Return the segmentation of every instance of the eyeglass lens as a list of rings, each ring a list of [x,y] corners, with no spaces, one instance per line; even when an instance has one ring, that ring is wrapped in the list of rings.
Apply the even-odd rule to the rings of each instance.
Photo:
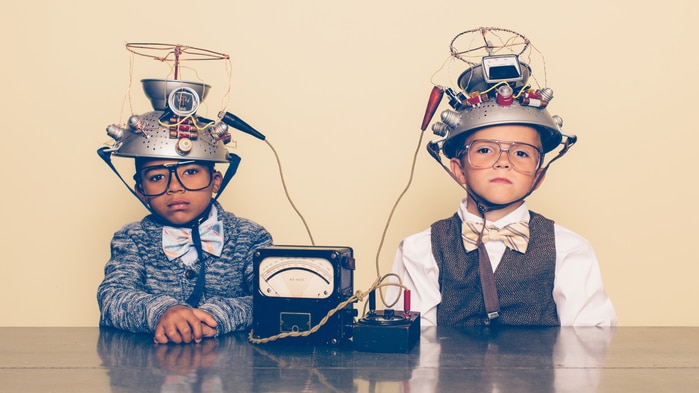
[[[535,146],[523,143],[511,142],[504,142],[493,140],[475,140],[470,145],[466,146],[467,150],[469,164],[475,168],[483,168],[492,167],[499,159],[503,151],[507,152],[509,160],[513,167],[521,172],[532,173],[536,171],[540,164],[541,153]],[[502,145],[508,145],[505,149]]]
[[[211,184],[212,176],[209,167],[194,163],[187,164],[167,165],[161,165],[142,169],[141,177],[142,187],[144,195],[149,196],[155,196],[163,194],[167,191],[172,182],[172,174],[174,173],[177,181],[186,191],[198,191],[207,187]]]

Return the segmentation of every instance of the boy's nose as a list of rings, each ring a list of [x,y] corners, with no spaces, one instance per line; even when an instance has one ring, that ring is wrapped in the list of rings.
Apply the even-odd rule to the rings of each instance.
[[[501,168],[509,168],[511,164],[509,157],[509,150],[501,149],[500,153],[494,165],[494,167]]]
[[[184,192],[184,188],[180,181],[179,182],[178,176],[173,175],[171,172],[170,177],[170,181],[168,187],[168,193]]]

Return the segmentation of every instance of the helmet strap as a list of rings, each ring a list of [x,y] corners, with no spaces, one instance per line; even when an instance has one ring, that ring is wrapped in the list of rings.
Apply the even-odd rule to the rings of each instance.
[[[139,195],[125,180],[114,166],[111,161],[111,154],[112,152],[110,147],[105,146],[97,150],[97,153],[102,159],[117,176],[128,190],[150,211],[152,211],[148,203],[143,200]]]
[[[227,153],[227,159],[229,164],[227,169],[224,175],[220,186],[216,196],[215,196],[214,200],[216,201],[237,171],[240,163],[241,159],[238,155],[231,153]]]

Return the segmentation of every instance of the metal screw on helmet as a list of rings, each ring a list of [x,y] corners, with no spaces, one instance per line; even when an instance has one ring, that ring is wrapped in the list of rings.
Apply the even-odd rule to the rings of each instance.
[[[550,88],[547,87],[545,88],[540,89],[539,93],[540,93],[542,99],[548,102],[550,102],[553,98],[553,90]]]
[[[560,116],[556,115],[553,115],[552,118],[555,123],[556,123],[559,128],[562,128],[563,126],[563,120]]]
[[[434,123],[432,127],[433,133],[439,136],[443,137],[447,135],[451,129],[450,127],[443,123],[439,122],[435,123]]]
[[[461,116],[458,112],[451,110],[447,109],[441,113],[441,120],[447,125],[452,128],[455,128],[459,126],[461,121]]]

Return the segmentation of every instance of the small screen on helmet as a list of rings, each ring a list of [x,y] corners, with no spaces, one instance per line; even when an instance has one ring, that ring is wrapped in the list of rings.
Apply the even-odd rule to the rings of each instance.
[[[516,55],[500,55],[496,56],[491,56],[483,57],[482,62],[486,81],[489,83],[495,83],[501,81],[513,81],[520,80],[522,77],[521,67],[518,59]]]

